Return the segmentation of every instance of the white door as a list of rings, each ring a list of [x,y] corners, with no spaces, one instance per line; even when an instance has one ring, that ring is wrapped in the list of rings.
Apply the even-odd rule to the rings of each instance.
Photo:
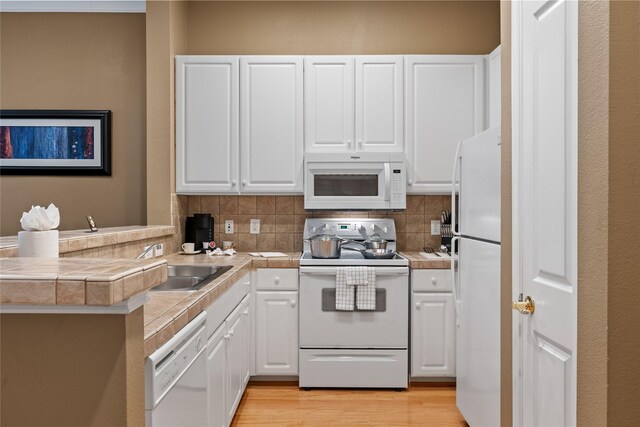
[[[387,152],[403,152],[404,148],[403,97],[403,56],[355,56],[355,103],[356,151]]]
[[[239,57],[219,56],[176,56],[176,191],[181,194],[215,192],[237,192],[239,139],[238,117],[239,85]]]
[[[412,298],[411,329],[411,376],[455,376],[455,325],[454,302],[452,293],[413,293]]]
[[[354,56],[308,56],[304,60],[305,152],[348,152],[354,149],[353,141],[355,136],[354,119]]]
[[[516,1],[513,6],[513,126],[514,266],[514,300],[521,292],[524,297],[530,296],[535,301],[535,312],[531,314],[514,313],[514,425],[539,426],[571,426],[576,424],[577,258],[577,52],[578,43],[577,1]],[[522,335],[516,334],[521,326]]]
[[[241,110],[240,114],[241,144],[241,183],[240,187],[242,192],[291,192],[302,193],[303,145],[303,69],[302,56],[263,56],[261,57],[243,57],[240,62]]]
[[[407,193],[435,194],[450,193],[453,163],[458,142],[481,132],[484,128],[484,57],[479,55],[410,55],[405,57],[405,81],[406,105],[405,120],[407,144]]]
[[[256,340],[256,373],[264,375],[298,374],[298,291],[281,291],[271,292],[257,291],[256,296],[257,313]]]
[[[214,427],[223,427],[227,425],[226,420],[226,377],[227,373],[226,364],[226,336],[227,330],[226,325],[224,322],[212,336],[207,345],[207,375],[208,425]]]

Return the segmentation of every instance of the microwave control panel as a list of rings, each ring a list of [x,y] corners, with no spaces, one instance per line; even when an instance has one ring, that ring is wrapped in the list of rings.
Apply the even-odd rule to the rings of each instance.
[[[391,181],[390,209],[406,209],[406,184],[405,167],[403,163],[390,163]]]

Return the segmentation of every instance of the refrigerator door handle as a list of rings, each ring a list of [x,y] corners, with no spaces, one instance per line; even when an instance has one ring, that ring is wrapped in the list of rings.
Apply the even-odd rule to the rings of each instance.
[[[456,263],[458,258],[459,261],[459,254],[457,260],[452,249],[456,247],[456,242],[462,237],[458,236],[454,236],[451,241],[451,246],[452,250],[451,255],[451,268],[452,286],[452,290],[454,301],[454,307],[456,323],[456,327],[460,327],[459,303],[456,276]]]
[[[461,145],[463,141],[459,141],[457,145],[454,159],[453,168],[451,188],[451,231],[454,236],[460,236],[459,232],[456,228],[456,180],[458,168],[460,161],[460,151]],[[452,241],[452,248],[454,247]]]

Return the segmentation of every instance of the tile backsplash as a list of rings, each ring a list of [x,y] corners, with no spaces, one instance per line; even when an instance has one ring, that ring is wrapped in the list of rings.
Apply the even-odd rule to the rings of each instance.
[[[210,213],[214,218],[215,224],[214,239],[219,243],[223,240],[231,240],[236,242],[238,251],[302,251],[302,236],[305,219],[311,217],[394,218],[397,229],[397,242],[398,250],[411,251],[421,250],[424,246],[440,247],[440,236],[431,236],[430,231],[430,220],[439,220],[441,211],[450,209],[450,196],[431,196],[417,195],[407,197],[407,209],[400,211],[377,210],[373,211],[345,211],[305,210],[303,196],[179,196],[180,200],[185,197],[188,204],[188,215],[199,213]],[[255,218],[260,219],[260,234],[249,234],[250,220]],[[234,220],[234,234],[224,234],[224,220]],[[184,215],[179,219],[184,222]],[[179,228],[185,227],[183,222]]]

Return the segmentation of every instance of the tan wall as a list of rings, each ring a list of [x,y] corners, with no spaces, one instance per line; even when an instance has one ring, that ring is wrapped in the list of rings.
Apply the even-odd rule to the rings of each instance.
[[[4,314],[0,315],[1,337],[1,410],[0,423],[4,426],[144,426],[144,391],[143,310],[141,308],[128,315],[98,315],[80,314],[76,315]]]
[[[640,418],[640,339],[637,304],[640,299],[640,264],[637,257],[640,252],[640,40],[640,1],[611,1],[609,12],[610,19],[609,48],[609,161],[608,236],[608,360],[608,426],[628,426],[637,425]]]
[[[592,1],[579,4],[579,36],[578,130],[578,334],[577,367],[578,371],[577,396],[577,425],[592,426],[606,426],[607,390],[607,288],[608,284],[607,257],[609,246],[607,202],[608,186],[608,77],[609,67],[608,46],[609,12],[607,2]]]
[[[148,1],[147,5],[146,20],[147,42],[146,58],[147,62],[147,208],[147,220],[149,224],[171,224],[171,208],[170,195],[175,192],[175,111],[174,56],[186,53],[186,1]]]
[[[112,177],[73,177],[1,176],[0,181],[0,235],[13,235],[18,231],[21,213],[32,205],[55,203],[61,210],[61,230],[86,228],[85,216],[92,213],[99,226],[146,224],[145,154],[145,16],[140,14],[86,13],[1,13],[0,19],[0,106],[4,109],[106,109],[112,111]]]
[[[485,2],[432,1],[426,2],[220,2],[190,1],[188,7],[188,54],[385,54],[394,53],[417,54],[421,53],[444,54],[485,54],[491,52],[500,42],[499,1]]]
[[[501,377],[500,422],[503,427],[511,426],[513,417],[512,404],[512,311],[510,305],[512,298],[512,188],[511,184],[512,168],[511,83],[511,2],[501,2],[501,138],[501,261],[501,293],[500,303],[501,311],[500,315],[501,321],[500,331],[501,353],[500,357]]]

